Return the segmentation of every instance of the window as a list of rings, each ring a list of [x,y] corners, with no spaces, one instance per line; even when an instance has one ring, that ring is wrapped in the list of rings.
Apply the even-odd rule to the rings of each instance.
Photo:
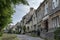
[[[32,29],[32,26],[31,27]]]
[[[52,8],[55,9],[59,4],[59,0],[53,0],[52,4]]]
[[[55,27],[59,27],[59,17],[56,17],[52,19],[53,29]]]
[[[45,16],[48,12],[48,3],[46,1],[45,6]]]
[[[34,25],[34,29],[36,29],[36,25]]]
[[[35,20],[35,15],[34,17],[34,22]]]
[[[29,26],[28,25],[27,30],[29,30]]]

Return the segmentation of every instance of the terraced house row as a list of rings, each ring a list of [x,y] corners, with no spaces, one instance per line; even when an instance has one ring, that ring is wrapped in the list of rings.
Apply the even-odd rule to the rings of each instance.
[[[24,26],[26,26],[27,29],[26,30],[27,32],[34,31],[35,30],[36,32],[39,28],[40,32],[40,36],[44,38],[47,37],[47,38],[51,38],[52,39],[54,35],[53,36],[53,31],[58,27],[60,26],[60,0],[44,0],[36,10],[32,8],[30,8],[30,12],[22,18],[22,22]]]

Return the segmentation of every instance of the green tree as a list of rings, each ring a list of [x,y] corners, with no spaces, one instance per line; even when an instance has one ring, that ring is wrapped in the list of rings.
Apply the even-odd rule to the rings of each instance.
[[[4,27],[10,23],[11,23],[12,20],[11,19],[14,12],[14,11],[13,7],[14,9],[15,5],[22,3],[23,4],[28,4],[26,0],[0,0],[0,34],[1,32]]]

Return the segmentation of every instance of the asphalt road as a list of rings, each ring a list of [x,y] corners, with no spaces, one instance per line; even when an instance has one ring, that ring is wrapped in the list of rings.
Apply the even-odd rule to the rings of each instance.
[[[26,35],[18,35],[16,36],[20,39],[18,40],[44,40],[38,37],[33,37]]]

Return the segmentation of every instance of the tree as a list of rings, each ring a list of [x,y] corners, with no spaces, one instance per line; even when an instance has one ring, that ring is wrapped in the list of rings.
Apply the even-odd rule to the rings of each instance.
[[[11,19],[14,12],[14,9],[13,9],[15,5],[22,3],[23,4],[28,4],[26,0],[0,0],[0,34],[1,32],[5,26],[9,24],[9,22],[10,24],[12,20]]]

